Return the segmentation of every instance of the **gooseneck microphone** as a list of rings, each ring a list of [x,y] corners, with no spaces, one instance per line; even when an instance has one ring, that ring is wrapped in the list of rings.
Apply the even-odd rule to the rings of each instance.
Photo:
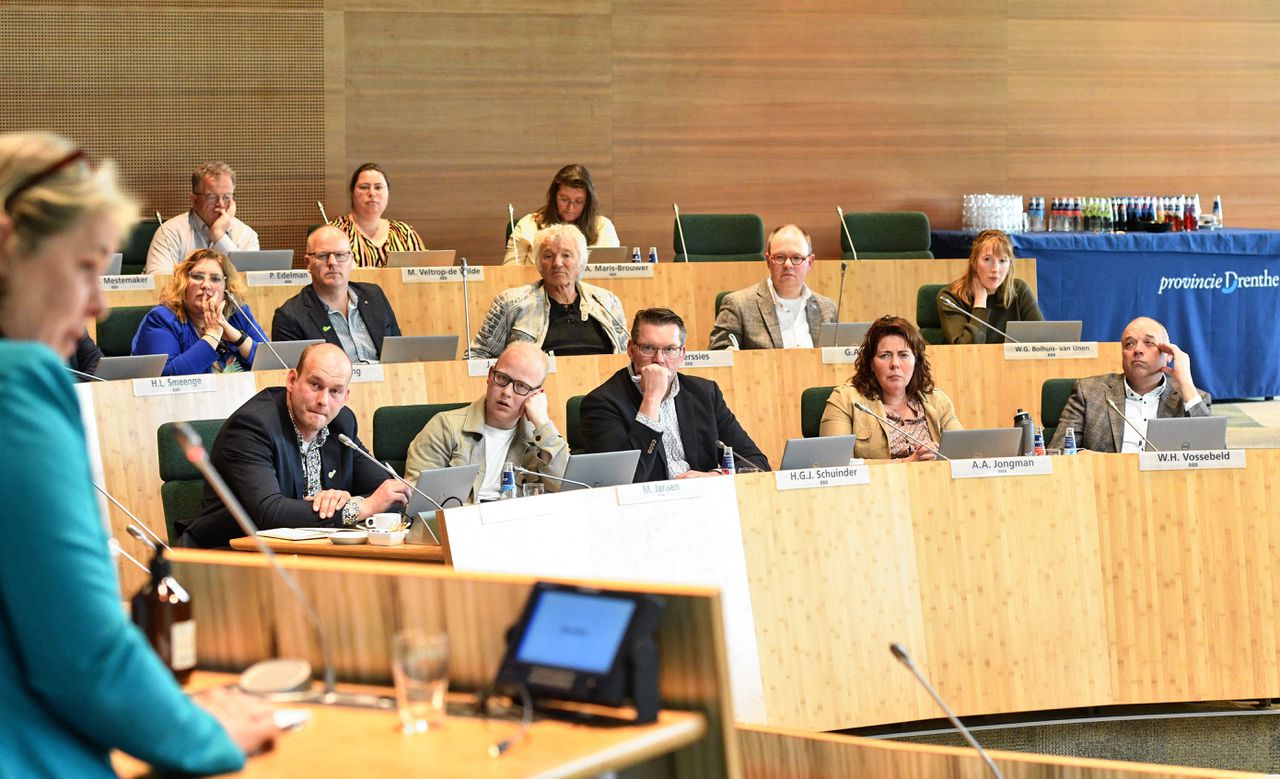
[[[115,506],[124,513],[131,520],[132,525],[127,527],[127,531],[136,538],[138,529],[144,531],[154,542],[164,548],[167,553],[173,551],[163,540],[133,513],[100,485],[91,481],[94,487]],[[144,541],[144,543],[151,543],[151,541]]]
[[[464,325],[465,329],[463,342],[468,345],[464,348],[463,359],[470,359],[472,352],[470,344],[471,334],[472,333],[469,306],[469,288],[468,284],[469,266],[466,257],[460,257],[460,264],[462,275],[462,283],[464,299]]]
[[[839,324],[841,321],[841,314],[843,302],[843,289],[848,265],[847,261],[841,260],[841,267],[839,289],[837,301],[836,323]]]
[[[164,221],[162,217],[160,212],[157,210],[155,213],[156,218],[158,223],[162,225]]]
[[[681,252],[686,263],[690,262],[689,255],[682,227],[681,217],[678,205],[673,202],[673,208],[675,215],[675,221],[678,235],[680,240]]]
[[[274,347],[271,342],[261,330],[252,317],[247,314],[233,294],[228,288],[224,293],[228,300],[230,300],[235,308],[257,334],[260,339],[259,343],[266,346],[285,369],[293,367],[286,363]]]
[[[757,464],[729,447],[722,440],[716,440],[716,447],[722,451],[730,450],[735,459],[751,467],[749,472],[765,472],[767,468],[762,468]]]
[[[944,305],[978,323],[1000,335],[1007,341],[1014,343],[1021,343],[1019,340],[1014,338],[998,328],[975,316],[961,307],[948,297],[939,297]]]
[[[894,429],[905,436],[913,442],[928,449],[932,452],[939,458],[945,460],[952,459],[942,454],[939,449],[930,441],[923,441],[912,434],[903,427],[892,422],[886,418],[877,414],[861,402],[855,402],[854,407],[858,410],[875,418],[886,425]]]
[[[112,556],[121,556],[128,560],[145,573],[150,573],[150,569],[123,549],[117,539],[113,537],[108,537],[108,548]]]
[[[991,774],[998,779],[1003,779],[1002,773],[965,725],[958,719],[947,704],[918,669],[910,656],[901,644],[894,642],[889,645],[892,653],[915,677],[940,707],[957,730],[984,761]]]
[[[514,215],[514,209],[513,205],[508,203],[509,222],[511,233],[511,240],[516,259],[518,265],[521,261],[519,250],[518,240],[516,235]]]
[[[580,481],[569,479],[551,474],[536,472],[518,465],[513,465],[513,469],[517,472],[526,475],[541,478],[548,478],[563,483],[582,487],[588,489],[595,489],[592,485]]]
[[[160,554],[159,548],[145,535],[135,527],[131,525],[126,527],[127,533],[132,537],[151,551],[153,555]],[[167,586],[169,586],[174,595],[182,602],[190,602],[190,595],[176,580],[173,576],[168,576],[163,578]],[[121,554],[127,554],[121,549]],[[165,549],[169,549],[166,545]]]
[[[844,213],[841,206],[837,206],[836,209],[839,215],[842,229],[849,244],[851,253],[853,254],[853,260],[858,262],[856,248],[844,218]]]
[[[323,222],[327,225],[330,221],[326,213],[322,202],[318,200],[316,204],[322,217]]]
[[[68,366],[64,366],[67,371],[78,377],[89,380],[101,382],[106,382],[107,380],[101,377],[74,369]]]
[[[739,342],[736,336],[732,333],[728,333],[727,336],[734,350],[740,350]]]
[[[298,696],[298,700],[325,704],[384,709],[394,708],[395,703],[393,699],[375,695],[336,692],[335,675],[332,652],[322,620],[292,574],[281,565],[271,548],[257,535],[259,530],[218,472],[209,461],[200,437],[186,421],[175,423],[175,436],[189,462],[198,470],[245,534],[249,537],[300,606],[311,628],[323,658],[323,689],[317,696],[305,691]],[[306,677],[310,679],[310,665],[304,660],[298,659],[290,662],[307,669]],[[260,663],[245,671],[250,674]]]
[[[345,434],[338,434],[339,442],[373,463],[393,478],[409,487],[412,491],[425,499],[439,510],[443,511],[444,507],[432,497],[399,475],[395,470],[385,463],[379,461],[359,446],[349,437]],[[440,545],[440,540],[424,521],[423,526],[427,529],[436,545]],[[414,518],[410,517],[411,524]]]
[[[1108,404],[1115,412],[1121,416],[1125,424],[1129,426],[1138,436],[1145,446],[1145,451],[1157,452],[1161,450],[1152,444],[1143,433],[1125,414],[1114,402],[1109,396],[1106,400]]]

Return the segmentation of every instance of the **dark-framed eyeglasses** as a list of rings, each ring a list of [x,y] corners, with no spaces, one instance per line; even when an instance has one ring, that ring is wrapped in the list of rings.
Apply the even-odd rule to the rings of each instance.
[[[531,386],[526,383],[515,379],[503,372],[491,367],[489,374],[492,381],[497,387],[504,388],[510,385],[517,396],[526,396],[540,388],[542,385],[536,387]]]
[[[637,343],[635,346],[640,355],[646,358],[650,358],[660,353],[664,359],[676,359],[684,350],[684,345],[659,347],[653,345]]]
[[[781,266],[782,265],[789,264],[794,267],[798,267],[808,261],[809,257],[796,255],[773,254],[768,256],[768,261],[772,264]]]
[[[326,265],[331,259],[335,262],[340,265],[350,262],[353,258],[353,253],[349,251],[344,252],[307,252],[306,256]]]

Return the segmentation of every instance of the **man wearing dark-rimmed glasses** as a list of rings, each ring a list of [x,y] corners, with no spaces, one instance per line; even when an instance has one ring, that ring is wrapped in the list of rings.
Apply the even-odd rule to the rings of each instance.
[[[718,385],[712,380],[678,373],[683,364],[686,329],[680,316],[666,308],[648,308],[635,314],[628,349],[629,363],[584,398],[581,408],[581,423],[588,452],[641,451],[634,482],[713,475],[721,465],[720,443],[733,448],[740,469],[770,470],[768,461],[728,408]]]
[[[499,496],[502,468],[506,461],[540,474],[562,478],[569,459],[569,446],[548,415],[548,399],[543,386],[548,368],[548,356],[532,343],[519,341],[508,345],[488,372],[485,395],[467,406],[435,415],[411,443],[407,454],[406,479],[415,483],[422,470],[472,464],[481,465],[472,490],[472,501],[496,500]],[[559,481],[551,478],[543,480],[546,491],[558,491]],[[518,474],[516,482],[537,481],[536,477]]]
[[[144,269],[145,273],[169,273],[195,249],[213,248],[225,254],[236,251],[256,251],[260,250],[259,237],[255,231],[236,217],[235,183],[236,172],[224,162],[209,162],[198,166],[192,174],[191,209],[166,221],[158,229],[152,240]]]

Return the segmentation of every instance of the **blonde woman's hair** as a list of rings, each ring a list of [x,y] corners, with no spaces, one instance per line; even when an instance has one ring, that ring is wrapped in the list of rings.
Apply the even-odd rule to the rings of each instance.
[[[183,323],[188,320],[185,304],[185,296],[190,280],[189,275],[192,267],[203,261],[213,260],[219,263],[222,273],[226,279],[225,289],[242,300],[246,290],[244,282],[227,256],[218,250],[206,248],[193,251],[174,269],[172,277],[160,295],[160,303],[168,307]],[[224,295],[223,316],[230,319],[235,309],[231,302]]]
[[[991,229],[980,232],[974,239],[965,272],[962,276],[951,283],[947,289],[950,294],[970,307],[973,305],[972,280],[977,275],[976,264],[989,244],[995,244],[994,248],[1010,260],[1009,270],[1004,280],[991,297],[1000,307],[1009,308],[1014,302],[1015,274],[1014,251],[1011,240],[1003,231]]]

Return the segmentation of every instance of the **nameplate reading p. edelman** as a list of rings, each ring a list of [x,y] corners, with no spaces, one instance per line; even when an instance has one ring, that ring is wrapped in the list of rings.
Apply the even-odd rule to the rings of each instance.
[[[383,364],[357,364],[352,366],[352,372],[351,383],[381,382],[385,379]]]
[[[1004,343],[1004,355],[1006,360],[1070,359],[1093,359],[1098,357],[1098,343],[1094,342],[1032,343]]]
[[[463,279],[463,269],[459,267],[429,267],[410,267],[402,268],[402,283],[461,283]],[[482,282],[484,278],[484,271],[482,267],[468,266],[466,278],[470,282]]]
[[[588,264],[583,274],[583,278],[594,279],[635,278],[654,279],[654,264],[646,263],[600,263],[598,264]]]
[[[252,271],[245,273],[247,287],[276,286],[303,286],[311,284],[312,280],[309,271],[298,269],[292,270]]]
[[[112,275],[100,277],[102,288],[106,291],[137,290],[155,290],[155,277],[151,274],[132,274],[130,275]]]
[[[136,379],[132,380],[133,386],[133,393],[135,397],[209,392],[215,392],[217,388],[214,374],[191,375]]]
[[[683,365],[687,369],[710,368],[732,367],[734,363],[734,350],[713,350],[711,351],[694,351],[686,352]]]
[[[855,363],[860,347],[854,346],[846,347],[821,347],[821,358],[822,364],[850,364]]]
[[[702,497],[703,487],[699,483],[702,479],[689,479],[687,480],[673,480],[616,486],[618,504],[620,505],[692,499]]]
[[[1029,475],[1049,475],[1053,473],[1052,458],[1047,456],[1022,456],[1018,457],[957,459],[950,460],[952,479],[995,477]]]
[[[865,465],[847,465],[849,466],[819,467],[775,472],[776,490],[806,489],[836,486],[870,484],[870,468]]]
[[[467,360],[468,375],[471,377],[482,377],[487,375],[489,368],[497,363],[497,358],[475,358]],[[556,356],[553,354],[548,356],[548,363],[547,374],[557,373],[556,360]]]
[[[1222,450],[1147,452],[1139,453],[1140,471],[1150,471],[1220,469],[1242,469],[1246,467],[1246,454],[1244,449],[1228,449]]]

